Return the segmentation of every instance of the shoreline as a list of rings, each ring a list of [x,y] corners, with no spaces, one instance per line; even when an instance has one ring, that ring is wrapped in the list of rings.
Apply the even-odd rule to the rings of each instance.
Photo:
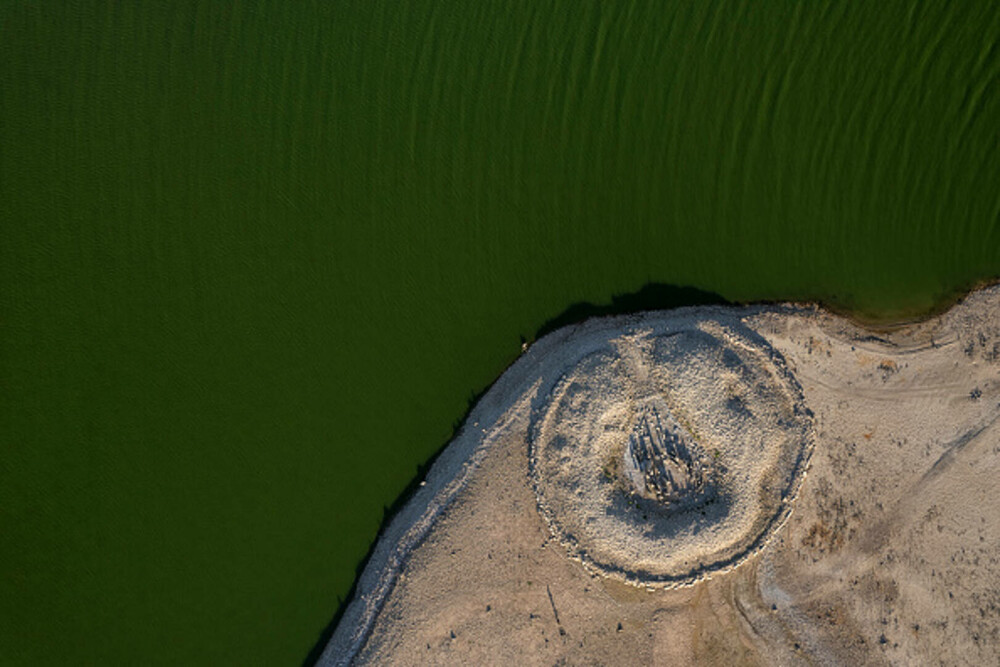
[[[829,312],[850,322],[856,326],[878,332],[889,332],[913,325],[917,325],[941,316],[962,303],[969,297],[979,292],[985,291],[1000,285],[1000,277],[993,277],[973,281],[965,286],[946,291],[942,297],[936,300],[930,308],[916,311],[903,310],[889,316],[867,313],[861,310],[855,310],[819,300],[802,302]]]
[[[425,463],[418,467],[419,473],[390,508],[397,510],[388,514],[368,554],[358,567],[359,574],[350,593],[306,661],[315,657],[315,664],[345,665],[350,663],[364,644],[379,613],[409,555],[418,548],[437,520],[464,488],[470,476],[478,467],[496,437],[483,439],[483,424],[501,424],[515,406],[507,403],[513,388],[522,386],[526,377],[556,363],[549,353],[570,338],[592,336],[609,329],[620,330],[650,316],[657,318],[689,317],[691,312],[748,316],[778,312],[830,313],[862,331],[891,333],[938,318],[977,294],[1000,285],[1000,279],[979,281],[971,291],[960,291],[922,316],[906,319],[870,319],[856,312],[845,314],[836,307],[817,302],[760,302],[681,306],[653,313],[629,311],[606,315],[588,315],[583,319],[545,332],[545,324],[539,331],[544,332],[539,338],[526,342],[526,347],[487,388],[474,398],[451,439]],[[620,297],[616,297],[610,306],[587,306],[595,310],[607,312]],[[544,394],[558,378],[543,386],[536,386],[535,391]]]

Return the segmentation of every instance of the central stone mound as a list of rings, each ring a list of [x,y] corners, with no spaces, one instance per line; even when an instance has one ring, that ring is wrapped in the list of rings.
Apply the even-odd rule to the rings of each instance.
[[[662,417],[656,405],[649,404],[642,409],[625,448],[624,470],[635,492],[641,497],[658,501],[665,507],[681,508],[703,501],[710,497],[713,488],[709,482],[709,469],[702,460],[701,451],[682,427],[667,416]],[[670,428],[663,425],[668,420]]]
[[[762,546],[787,513],[811,450],[812,420],[799,388],[777,352],[739,321],[677,319],[665,330],[637,330],[586,350],[555,385],[535,415],[530,434],[530,473],[540,510],[554,535],[587,567],[638,582],[677,585],[693,582],[712,572],[733,567]]]
[[[713,488],[709,481],[709,468],[703,460],[701,450],[682,426],[676,423],[662,407],[650,402],[641,409],[636,423],[630,435],[624,454],[624,471],[636,494],[644,498],[659,501],[664,507],[683,508],[703,501],[710,497]]]

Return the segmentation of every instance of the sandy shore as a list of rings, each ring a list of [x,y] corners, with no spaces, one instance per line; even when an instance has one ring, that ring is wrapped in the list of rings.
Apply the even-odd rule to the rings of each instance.
[[[979,290],[939,318],[876,334],[819,309],[794,307],[696,308],[590,321],[549,334],[530,348],[475,406],[463,430],[435,462],[423,486],[386,529],[319,664],[753,664],[928,664],[995,664],[1000,653],[1000,501],[994,490],[1000,467],[1000,288]]]

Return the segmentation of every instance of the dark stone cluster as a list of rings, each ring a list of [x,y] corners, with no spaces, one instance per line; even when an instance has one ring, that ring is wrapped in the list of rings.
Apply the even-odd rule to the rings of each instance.
[[[649,406],[642,411],[630,436],[625,453],[625,472],[635,491],[640,495],[671,507],[689,506],[708,499],[712,492],[710,469],[693,442],[689,442],[679,425],[673,424],[668,428],[656,407]]]

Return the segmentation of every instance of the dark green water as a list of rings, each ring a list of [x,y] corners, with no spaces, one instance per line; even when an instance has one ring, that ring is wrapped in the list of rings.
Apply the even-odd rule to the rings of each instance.
[[[471,394],[485,387],[519,351],[519,340],[578,300],[602,303],[651,281],[700,287],[733,299],[820,298],[870,314],[893,316],[925,310],[971,281],[1000,274],[1000,13],[987,3],[647,2],[168,2],[8,2],[0,7],[0,663],[288,664],[303,660],[349,587],[383,513],[427,457],[445,442]]]

